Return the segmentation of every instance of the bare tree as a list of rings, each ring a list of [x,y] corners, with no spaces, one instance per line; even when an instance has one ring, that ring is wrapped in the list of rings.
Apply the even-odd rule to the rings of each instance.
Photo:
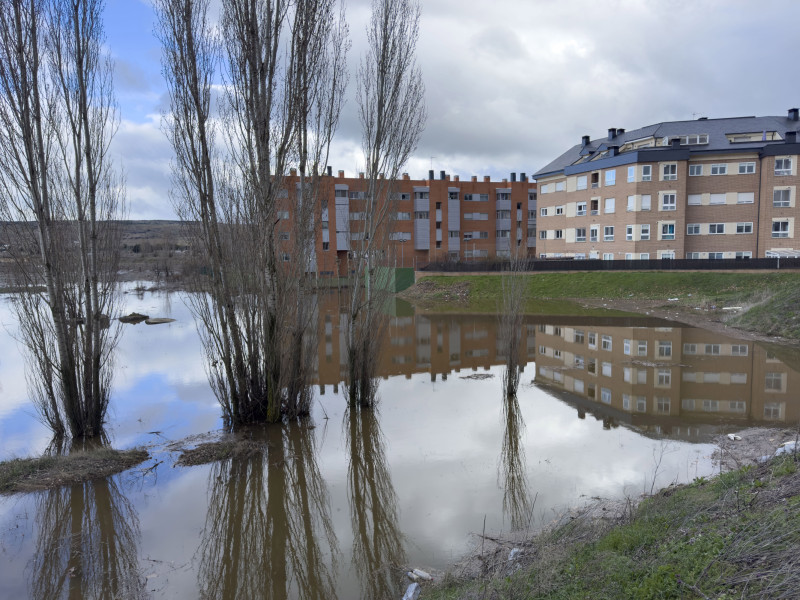
[[[181,218],[193,226],[198,245],[209,258],[209,277],[199,280],[192,304],[207,354],[211,382],[230,424],[279,420],[283,414],[298,416],[309,412],[308,374],[310,357],[304,337],[312,320],[311,296],[306,280],[313,254],[313,226],[320,190],[319,181],[340,110],[345,78],[346,29],[341,10],[337,20],[335,0],[318,0],[296,3],[285,0],[224,0],[218,29],[222,38],[215,36],[207,0],[158,0],[159,32],[164,48],[164,71],[170,89],[171,109],[163,124],[176,152],[173,198]],[[300,185],[288,190],[286,175],[296,164],[300,169]],[[223,82],[218,115],[211,104],[215,84]]]
[[[383,258],[390,238],[395,206],[396,183],[401,170],[416,147],[426,120],[422,75],[415,58],[420,15],[419,3],[415,0],[373,0],[371,20],[367,28],[368,52],[362,59],[358,73],[358,99],[367,188],[363,205],[363,229],[350,236],[350,295],[347,328],[348,397],[351,405],[370,406],[374,404],[377,387],[376,370],[381,337],[387,321],[380,311],[384,298],[385,281],[376,274],[376,268]]]
[[[522,343],[523,312],[525,307],[526,297],[526,280],[524,276],[526,260],[524,254],[525,250],[513,245],[510,249],[508,272],[501,277],[502,295],[502,305],[500,309],[500,328],[499,335],[504,352],[506,361],[503,379],[504,392],[507,397],[516,396],[518,388],[522,363],[521,347]]]
[[[20,322],[21,338],[29,353],[28,377],[40,416],[58,436],[89,437],[101,435],[109,400],[112,358],[120,329],[108,326],[118,304],[116,279],[119,254],[119,229],[117,223],[124,209],[124,187],[107,154],[118,121],[112,86],[112,64],[103,50],[102,0],[10,0],[0,5],[0,210],[13,240],[11,246],[20,282],[30,290],[15,297],[14,306]]]

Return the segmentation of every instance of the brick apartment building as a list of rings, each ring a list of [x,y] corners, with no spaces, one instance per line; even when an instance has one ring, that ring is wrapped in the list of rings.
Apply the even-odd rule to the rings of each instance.
[[[510,180],[493,181],[487,176],[480,180],[474,175],[468,181],[441,172],[438,180],[430,170],[427,180],[413,180],[406,174],[398,181],[393,209],[392,230],[384,258],[390,266],[418,267],[436,261],[472,261],[508,256],[513,243],[524,249],[526,255],[533,256],[536,239],[536,184],[529,181],[525,173],[510,173]],[[335,177],[330,168],[323,180],[322,200],[319,213],[320,225],[316,243],[316,269],[321,277],[345,273],[348,253],[363,231],[363,223],[368,181],[362,176],[348,179],[341,170]],[[292,179],[288,178],[287,188],[292,189]],[[290,214],[284,210],[285,218],[290,218]]]
[[[800,231],[796,231],[798,174],[800,111],[790,108],[787,116],[724,118],[661,123],[630,131],[609,128],[606,138],[591,140],[589,136],[534,174],[539,189],[537,256],[543,258],[561,258],[617,260],[673,258],[742,258],[800,254]]]

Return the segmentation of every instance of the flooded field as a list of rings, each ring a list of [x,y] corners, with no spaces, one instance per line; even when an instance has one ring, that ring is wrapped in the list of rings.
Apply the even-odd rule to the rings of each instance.
[[[470,548],[476,532],[496,533],[541,527],[562,511],[596,497],[632,495],[713,473],[711,437],[748,426],[795,425],[800,418],[800,403],[790,391],[800,383],[795,355],[701,330],[644,319],[526,316],[523,342],[525,365],[517,400],[507,401],[502,390],[503,356],[496,315],[420,314],[404,303],[394,308],[382,358],[379,410],[374,414],[348,412],[341,390],[343,346],[335,297],[321,300],[313,418],[306,424],[251,430],[250,435],[270,441],[266,450],[251,457],[192,467],[175,466],[180,449],[215,437],[222,426],[220,408],[208,386],[198,334],[180,294],[127,293],[125,310],[176,320],[165,325],[126,325],[116,361],[116,375],[108,431],[114,448],[147,447],[153,458],[127,473],[77,486],[0,499],[0,598],[400,598],[403,589],[402,566],[441,570]],[[42,453],[50,441],[48,431],[38,423],[27,395],[23,359],[16,344],[10,311],[2,300],[0,321],[0,459]]]

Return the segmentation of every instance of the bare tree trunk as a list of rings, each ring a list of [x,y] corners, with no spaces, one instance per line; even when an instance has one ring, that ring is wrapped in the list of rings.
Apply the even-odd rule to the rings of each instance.
[[[280,420],[284,414],[299,416],[308,413],[308,383],[310,354],[303,349],[313,310],[305,278],[313,248],[313,221],[319,198],[319,179],[342,102],[345,28],[333,18],[334,0],[292,3],[287,0],[224,0],[221,11],[220,38],[215,37],[209,18],[209,0],[157,0],[160,35],[164,49],[164,65],[171,96],[171,112],[163,124],[176,152],[173,197],[178,213],[188,223],[199,222],[195,230],[199,245],[210,258],[210,277],[198,280],[193,305],[208,358],[210,380],[230,425]],[[300,189],[287,190],[285,176],[295,160],[301,167]],[[217,107],[212,106],[214,78],[223,78],[225,92]],[[292,211],[294,227],[289,241],[286,220]]]
[[[34,289],[17,297],[14,305],[21,323],[22,339],[29,352],[28,378],[40,415],[58,436],[68,432],[75,437],[101,435],[108,405],[113,350],[118,340],[119,328],[109,328],[109,317],[115,309],[119,230],[114,220],[120,218],[123,205],[123,184],[114,174],[107,153],[116,122],[111,76],[112,65],[103,53],[102,2],[98,0],[10,0],[0,6],[0,85],[3,101],[0,107],[0,183],[2,191],[2,218],[11,223],[12,249],[21,283],[30,286],[44,285],[47,295],[37,295]],[[40,261],[31,261],[30,251],[34,230]]]
[[[376,278],[376,269],[385,257],[394,216],[396,181],[402,168],[416,147],[426,120],[422,76],[415,59],[420,13],[417,0],[373,0],[371,20],[367,28],[368,42],[367,54],[362,58],[358,74],[358,99],[367,186],[364,208],[365,217],[363,229],[356,238],[351,235],[350,295],[347,340],[348,375],[347,390],[350,405],[373,406],[377,389],[376,371],[381,332],[387,324],[381,308],[386,297],[385,282]]]

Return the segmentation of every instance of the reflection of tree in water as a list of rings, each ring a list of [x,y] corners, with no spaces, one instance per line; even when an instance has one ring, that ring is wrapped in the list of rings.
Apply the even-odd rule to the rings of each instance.
[[[525,427],[518,400],[516,395],[504,395],[504,429],[499,476],[502,481],[504,491],[503,500],[503,511],[506,518],[510,519],[512,530],[520,530],[528,526],[533,508],[528,486],[524,446],[522,440]]]
[[[144,579],[139,571],[137,546],[140,536],[138,517],[132,505],[120,490],[117,476],[41,492],[36,499],[36,520],[38,531],[36,552],[29,567],[31,575],[31,597],[39,599],[139,599],[147,596]],[[69,450],[60,445],[51,447],[51,452],[65,452]],[[72,447],[73,451],[87,449]]]
[[[199,576],[202,598],[241,599],[296,597],[306,599],[335,598],[335,561],[338,548],[331,521],[327,488],[318,467],[313,427],[306,423],[281,426],[267,426],[254,435],[263,436],[268,443],[263,451],[249,457],[228,459],[213,465],[209,478],[209,507],[201,542]]]
[[[376,599],[396,597],[401,582],[395,578],[393,568],[404,563],[405,559],[401,533],[399,528],[397,501],[385,455],[381,430],[374,410],[351,408],[346,412],[347,436],[349,453],[348,488],[351,522],[354,536],[353,551],[353,562],[360,578],[363,598]]]

